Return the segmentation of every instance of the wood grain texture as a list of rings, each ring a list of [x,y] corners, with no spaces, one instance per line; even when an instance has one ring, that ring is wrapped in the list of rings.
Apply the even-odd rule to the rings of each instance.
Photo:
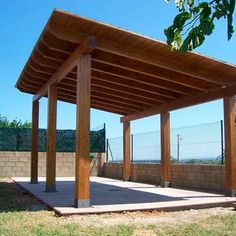
[[[123,124],[123,180],[128,181],[126,180],[130,180],[131,176],[131,170],[130,153],[131,149],[130,144],[130,136],[131,138],[130,129],[130,122],[126,122],[124,123]]]
[[[226,194],[230,196],[230,192],[235,191],[236,191],[236,98],[234,97],[225,97],[224,100],[224,111],[225,141],[225,186]]]
[[[164,188],[166,185],[167,182],[168,184],[171,180],[170,163],[170,120],[170,114],[167,112],[163,113],[161,113],[161,184]]]
[[[57,87],[54,85],[50,85],[48,88],[48,107],[47,134],[47,144],[46,165],[46,190],[47,192],[51,192],[56,191],[56,130],[57,110]]]
[[[37,101],[33,101],[32,104],[32,120],[31,139],[31,183],[38,183],[38,136],[39,118],[39,102]]]
[[[90,147],[90,104],[91,82],[91,55],[80,55],[77,61],[77,69],[78,73],[77,84],[77,97],[76,126],[76,153],[75,176],[75,202],[82,200],[88,200],[90,197],[89,169],[89,165],[90,159],[89,161]]]
[[[40,90],[35,94],[34,99],[34,100],[38,100],[45,95],[45,94],[47,90],[48,86],[53,84],[58,83],[75,67],[78,59],[78,56],[84,53],[84,54],[88,53],[93,50],[93,49],[95,45],[95,41],[94,37],[90,36],[88,38],[81,43],[78,47],[67,59],[60,67]]]

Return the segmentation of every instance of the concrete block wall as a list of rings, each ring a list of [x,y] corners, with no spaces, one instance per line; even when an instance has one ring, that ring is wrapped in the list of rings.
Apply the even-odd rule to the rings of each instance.
[[[24,177],[30,177],[30,152],[0,152],[0,176],[11,177],[11,176]],[[56,166],[56,176],[61,177],[75,177],[75,153],[63,153],[59,152],[61,153],[57,153]],[[95,176],[103,176],[104,172],[103,165],[105,161],[105,153],[94,153],[94,158],[90,164],[90,175]],[[38,170],[39,176],[46,176],[46,152],[40,152],[39,155]]]
[[[141,182],[155,184],[160,184],[160,165],[152,164],[134,164],[134,162],[131,166],[131,180],[137,182]]]
[[[104,166],[104,177],[112,178],[117,179],[122,179],[122,175],[123,171],[122,163],[105,163]]]
[[[174,187],[179,187],[192,188],[210,190],[223,192],[224,191],[225,169],[223,165],[172,165],[171,172],[172,178],[171,185]]]
[[[215,191],[224,192],[224,166],[220,165],[181,165],[171,165],[171,174],[172,178],[171,185],[172,187],[181,188],[188,188],[201,189],[211,191]],[[159,185],[160,183],[160,164],[136,164],[132,163],[131,168],[131,180],[133,181],[149,183]],[[122,179],[122,163],[104,163],[104,176],[112,178]]]

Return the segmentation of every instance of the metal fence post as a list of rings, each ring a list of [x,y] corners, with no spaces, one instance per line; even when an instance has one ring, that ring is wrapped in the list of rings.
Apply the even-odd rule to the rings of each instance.
[[[106,124],[104,122],[104,129],[103,127],[104,131],[104,149],[103,149],[105,153],[106,151]]]

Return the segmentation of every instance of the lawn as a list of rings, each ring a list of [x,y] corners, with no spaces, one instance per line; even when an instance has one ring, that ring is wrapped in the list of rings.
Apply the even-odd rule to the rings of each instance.
[[[201,210],[193,210],[178,212],[171,212],[167,213],[163,212],[142,212],[114,214],[93,215],[83,216],[58,217],[52,212],[26,192],[20,188],[9,179],[5,178],[0,178],[0,236],[17,235],[23,236],[26,235],[100,235],[137,235],[143,236],[162,235],[173,235],[177,236],[192,235],[236,235],[236,212],[231,208],[217,208]]]

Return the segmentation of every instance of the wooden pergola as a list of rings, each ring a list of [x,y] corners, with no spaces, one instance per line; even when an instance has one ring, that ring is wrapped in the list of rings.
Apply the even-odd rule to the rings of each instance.
[[[131,175],[130,152],[130,121],[157,114],[161,114],[161,176],[162,186],[168,185],[171,180],[170,171],[170,111],[222,98],[224,99],[225,132],[225,188],[227,195],[236,195],[236,106],[234,96],[236,92],[236,67],[195,53],[189,53],[171,52],[166,44],[128,31],[58,10],[54,10],[35,46],[15,86],[21,91],[33,94],[32,119],[31,183],[38,183],[38,135],[39,101],[42,97],[48,97],[48,125],[46,173],[46,191],[50,192],[56,190],[55,180],[56,176],[56,134],[57,100],[76,104],[77,109],[76,118],[76,155],[75,178],[75,207],[88,207],[90,203],[89,172],[90,108],[97,109],[122,115],[121,119],[124,129],[123,141],[124,149],[123,176],[124,180],[129,180]]]

